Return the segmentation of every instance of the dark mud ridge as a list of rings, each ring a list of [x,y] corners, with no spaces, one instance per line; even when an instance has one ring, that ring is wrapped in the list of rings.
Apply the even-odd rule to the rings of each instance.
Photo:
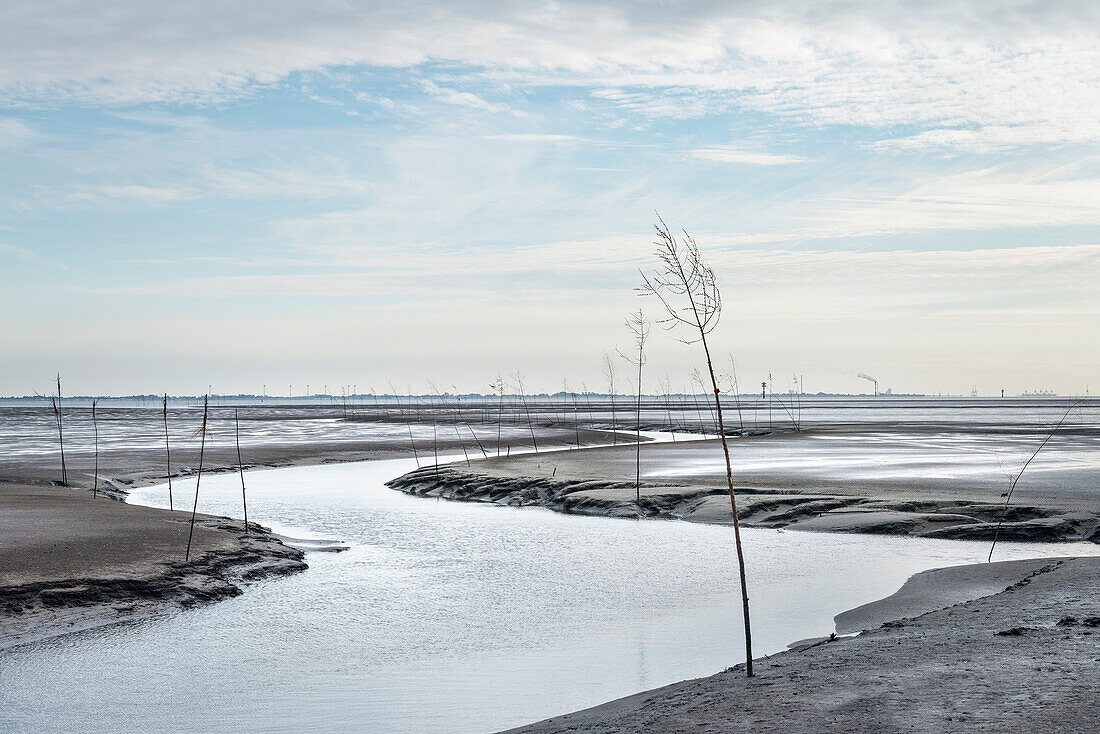
[[[267,578],[292,574],[307,569],[303,551],[286,545],[263,527],[249,523],[249,536],[241,535],[239,525],[222,527],[213,519],[203,524],[236,533],[235,546],[194,553],[191,559],[159,563],[142,569],[122,567],[116,575],[107,570],[101,577],[50,580],[41,582],[0,586],[0,649],[74,631],[157,614],[171,608],[186,608],[234,597],[242,593],[241,585]]]
[[[586,481],[509,476],[450,466],[422,468],[387,482],[387,486],[411,495],[516,506],[541,506],[563,513],[621,517],[671,518],[714,524],[731,524],[729,496],[724,487],[642,484],[640,503],[636,498],[634,482]],[[742,487],[737,489],[740,520],[748,526],[822,531],[876,533],[952,539],[992,540],[1004,510],[1001,504],[951,500],[894,500],[847,494],[828,494]],[[1100,541],[1100,514],[1085,512],[1069,512],[1056,508],[1016,505],[1007,508],[998,536],[1005,541]]]

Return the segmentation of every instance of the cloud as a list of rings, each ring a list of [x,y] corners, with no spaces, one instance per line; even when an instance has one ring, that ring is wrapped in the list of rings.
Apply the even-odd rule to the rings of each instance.
[[[816,223],[804,233],[813,237],[881,236],[908,232],[989,230],[1034,227],[1100,226],[1100,178],[1063,178],[1046,175],[1043,169],[1027,172],[995,167],[932,177],[903,193],[877,196],[823,199],[816,213]]]
[[[1082,328],[1100,315],[1094,295],[1094,275],[1100,268],[1100,244],[967,250],[829,251],[733,248],[704,243],[704,254],[717,273],[731,320],[743,324],[767,302],[767,323],[802,332],[823,324],[850,341],[852,324],[892,324],[891,339],[902,325],[950,321],[976,328],[982,325]],[[91,292],[184,299],[294,299],[304,308],[336,299],[349,304],[369,305],[372,310],[415,310],[430,320],[444,313],[455,319],[504,304],[514,320],[537,322],[563,316],[592,323],[611,341],[621,320],[602,316],[641,306],[630,290],[637,267],[650,263],[645,237],[623,237],[581,242],[550,242],[489,252],[455,253],[436,245],[407,246],[373,253],[371,268],[328,272],[295,269],[269,274],[246,273],[190,277],[145,284],[98,288]],[[948,341],[958,335],[946,332],[940,338]]]
[[[711,161],[749,165],[768,166],[785,165],[805,162],[809,159],[800,156],[792,155],[781,155],[747,152],[732,146],[712,146],[689,151],[692,157]]]
[[[878,150],[1000,153],[1023,147],[1048,143],[1091,143],[1100,140],[1100,120],[1081,120],[1077,125],[1060,125],[1044,123],[1036,123],[1016,125],[991,125],[970,129],[937,128],[909,136],[883,139],[871,144],[872,148]]]
[[[245,1],[231,4],[202,0],[182,4],[45,0],[31,4],[7,4],[0,12],[0,97],[10,105],[57,106],[67,104],[129,105],[145,102],[208,104],[259,93],[301,71],[418,67],[453,80],[497,80],[524,88],[543,86],[587,88],[601,102],[644,116],[687,118],[738,110],[779,116],[799,125],[855,125],[887,130],[899,126],[918,126],[890,144],[897,148],[948,149],[1100,140],[1094,111],[1100,106],[1100,51],[1093,32],[1100,24],[1100,5],[1076,2],[981,4],[961,12],[957,2],[898,0],[844,2],[816,0],[778,5],[755,0],[641,5],[625,2],[562,2],[538,6],[505,0],[482,0],[455,6],[438,2],[408,3],[398,9],[365,0],[319,6]],[[476,93],[436,79],[423,88],[448,103],[488,113],[522,112]]]
[[[512,134],[502,134],[483,136],[487,139],[514,142],[551,143],[589,142],[583,138],[571,135],[559,134],[519,133]]]
[[[25,123],[17,119],[9,117],[0,117],[0,148],[13,147],[21,145],[36,136],[36,131],[31,127]]]
[[[508,112],[512,111],[508,105],[491,103],[473,93],[462,91],[440,86],[429,80],[421,80],[421,88],[428,94],[447,103],[480,111],[495,113]]]
[[[61,270],[68,270],[69,266],[65,264],[51,259],[45,258],[31,251],[8,244],[0,243],[0,253],[2,253],[30,263]]]
[[[64,209],[74,205],[88,207],[98,207],[106,205],[120,205],[124,207],[167,204],[199,198],[200,193],[175,187],[132,184],[66,184],[54,186],[32,185],[35,201],[48,207]]]

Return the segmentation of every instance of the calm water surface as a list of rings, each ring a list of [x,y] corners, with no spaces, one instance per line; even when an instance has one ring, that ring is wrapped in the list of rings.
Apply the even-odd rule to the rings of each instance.
[[[522,509],[411,498],[383,487],[381,483],[414,467],[412,461],[400,460],[248,472],[250,518],[292,535],[344,539],[352,548],[343,554],[311,553],[306,573],[254,585],[241,597],[199,609],[49,640],[0,653],[0,731],[130,732],[351,730],[373,732],[485,732],[513,726],[677,680],[716,672],[742,659],[732,530],[672,521],[637,521],[566,516],[539,509]],[[864,536],[745,530],[757,653],[776,652],[794,640],[830,632],[835,613],[892,593],[910,575],[926,568],[984,560],[986,544]],[[239,518],[239,477],[232,474],[203,477],[200,510]],[[1095,546],[1001,544],[1000,558],[1097,552]],[[164,487],[136,491],[130,501],[159,506],[168,504]],[[177,501],[193,492],[194,480],[174,483]]]

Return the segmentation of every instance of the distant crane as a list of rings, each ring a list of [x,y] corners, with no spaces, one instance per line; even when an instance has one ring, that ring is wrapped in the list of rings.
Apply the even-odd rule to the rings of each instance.
[[[874,383],[874,394],[877,398],[879,395],[878,380],[864,373],[859,373],[857,377]]]

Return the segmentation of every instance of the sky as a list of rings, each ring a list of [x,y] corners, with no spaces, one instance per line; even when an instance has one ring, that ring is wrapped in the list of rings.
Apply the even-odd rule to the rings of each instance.
[[[296,392],[355,385],[359,391],[488,391],[492,378],[519,372],[534,391],[607,389],[600,360],[631,343],[624,319],[639,307],[656,318],[655,303],[638,297],[639,269],[652,267],[655,216],[694,235],[719,278],[725,309],[712,346],[745,387],[769,378],[780,393],[800,374],[805,391],[866,392],[865,372],[896,392],[1014,394],[1033,389],[1075,394],[1100,386],[1100,43],[1100,3],[1054,1],[550,2],[271,2],[15,1],[0,6],[0,395],[43,393],[58,370],[73,394]],[[685,388],[701,353],[658,327],[651,336],[643,388]],[[632,370],[617,357],[621,387]]]

